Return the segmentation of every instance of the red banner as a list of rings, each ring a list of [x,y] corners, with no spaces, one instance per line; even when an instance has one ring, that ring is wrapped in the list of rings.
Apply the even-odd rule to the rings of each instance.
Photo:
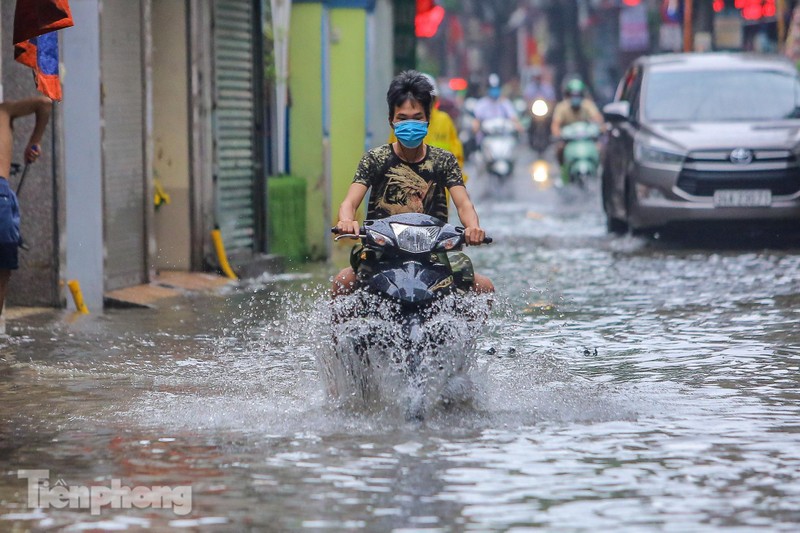
[[[74,25],[67,0],[17,0],[15,13],[13,43],[18,44],[43,34],[69,27]]]
[[[58,46],[58,35],[54,32],[74,25],[67,0],[17,0],[15,13],[14,30],[15,59],[34,70],[37,89],[43,94],[55,100],[61,100],[62,94],[59,73]]]

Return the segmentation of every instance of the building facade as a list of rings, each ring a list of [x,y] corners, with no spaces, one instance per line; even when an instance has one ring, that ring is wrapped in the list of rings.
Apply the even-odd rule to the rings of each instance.
[[[395,69],[394,31],[398,9],[407,15],[404,28],[413,23],[407,0],[70,0],[74,26],[59,32],[64,100],[57,104],[44,144],[44,156],[29,172],[21,201],[24,233],[33,247],[23,254],[21,270],[12,277],[9,304],[68,306],[65,280],[79,280],[88,308],[101,310],[108,292],[149,282],[162,270],[203,271],[219,267],[211,232],[219,228],[232,266],[244,269],[263,260],[268,251],[268,177],[287,173],[306,180],[307,259],[327,260],[336,250],[328,233],[363,151],[383,143],[389,135],[385,94]],[[0,48],[3,58],[2,82],[8,99],[36,94],[29,69],[14,63],[10,44]],[[2,0],[2,35],[11,36],[15,1]],[[19,154],[26,134],[23,125],[15,133]]]
[[[45,156],[28,174],[22,205],[25,229],[38,244],[23,256],[20,272],[13,277],[9,301],[13,304],[65,305],[64,279],[78,279],[90,309],[102,308],[105,293],[151,281],[159,270],[208,270],[218,265],[210,231],[220,229],[232,265],[243,266],[258,261],[266,252],[266,177],[270,170],[264,167],[265,100],[262,93],[263,74],[261,0],[71,0],[74,27],[59,32],[64,102],[57,103]],[[11,47],[3,49],[3,78],[7,99],[35,94],[29,69],[13,64]],[[15,2],[7,0],[2,4],[4,35],[10,35]],[[24,143],[22,130],[16,134],[18,147]]]

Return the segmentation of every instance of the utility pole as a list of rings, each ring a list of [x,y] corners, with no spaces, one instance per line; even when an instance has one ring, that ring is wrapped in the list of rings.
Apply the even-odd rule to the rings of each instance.
[[[684,0],[684,10],[683,33],[683,52],[692,52],[694,47],[693,36],[693,0]]]

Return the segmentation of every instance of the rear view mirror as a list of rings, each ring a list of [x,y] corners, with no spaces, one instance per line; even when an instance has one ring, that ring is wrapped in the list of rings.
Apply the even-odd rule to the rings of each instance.
[[[627,101],[620,101],[616,102],[612,102],[604,106],[602,111],[604,118],[608,121],[613,123],[615,122],[626,121],[630,119],[630,103]]]

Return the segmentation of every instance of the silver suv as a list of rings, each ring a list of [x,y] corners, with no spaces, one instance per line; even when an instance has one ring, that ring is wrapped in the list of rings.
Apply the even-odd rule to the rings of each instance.
[[[800,220],[800,79],[794,65],[784,57],[729,53],[673,54],[641,57],[633,63],[621,81],[614,100],[602,109],[609,124],[602,176],[603,203],[609,231],[620,233],[627,231],[660,228],[675,222],[719,220]]]

